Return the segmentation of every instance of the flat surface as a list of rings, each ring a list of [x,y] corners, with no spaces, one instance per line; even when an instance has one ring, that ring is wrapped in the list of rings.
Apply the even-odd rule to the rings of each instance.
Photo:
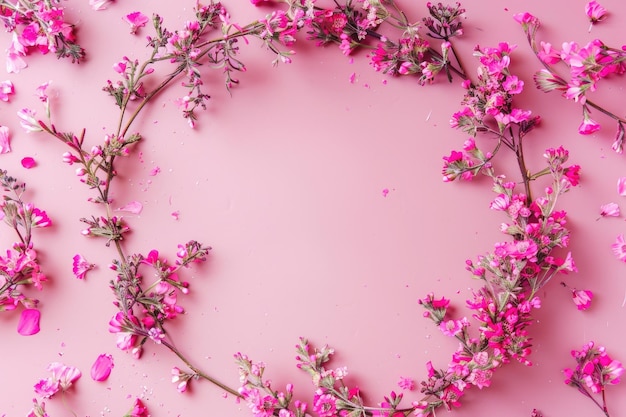
[[[188,273],[192,291],[182,303],[188,312],[170,327],[175,343],[209,373],[235,387],[239,379],[232,355],[239,351],[267,364],[268,375],[277,388],[293,381],[297,398],[310,400],[313,386],[295,366],[295,346],[300,336],[336,348],[335,366],[348,366],[351,380],[374,404],[397,387],[399,376],[424,379],[426,360],[445,368],[456,345],[423,318],[417,300],[429,292],[451,297],[462,315],[464,301],[477,284],[465,270],[465,261],[491,249],[502,238],[498,225],[506,219],[488,208],[492,197],[488,181],[446,184],[441,181],[442,156],[459,147],[467,137],[447,125],[462,97],[461,87],[442,80],[421,88],[414,79],[394,79],[372,71],[364,51],[346,59],[336,47],[318,48],[300,36],[293,64],[271,67],[272,56],[253,40],[241,50],[247,68],[231,97],[222,87],[220,71],[213,71],[207,83],[212,97],[195,130],[189,129],[173,101],[185,93],[175,85],[159,97],[134,127],[147,139],[123,163],[113,197],[120,207],[136,199],[145,207],[139,215],[124,214],[133,230],[127,243],[129,250],[146,254],[154,248],[174,259],[177,244],[194,238],[213,247],[209,263]],[[15,115],[20,108],[39,106],[33,90],[44,81],[52,80],[54,120],[65,130],[87,129],[88,142],[98,143],[116,125],[117,109],[100,88],[115,75],[111,66],[123,56],[142,58],[147,27],[132,37],[122,16],[131,11],[162,14],[169,29],[179,28],[192,12],[195,1],[118,1],[102,12],[92,11],[85,0],[63,2],[70,20],[78,22],[80,41],[89,58],[78,66],[47,56],[28,56],[29,69],[3,77],[12,80],[18,92],[9,103],[0,103],[0,122],[12,128],[12,153],[0,155],[0,166],[27,183],[30,198],[52,218],[55,227],[35,233],[43,267],[51,280],[41,293],[42,332],[29,338],[16,334],[18,314],[1,313],[0,415],[25,416],[35,395],[31,386],[46,375],[46,364],[58,360],[82,369],[83,376],[65,398],[66,405],[80,416],[122,416],[136,396],[143,398],[153,416],[246,416],[250,411],[207,383],[193,383],[191,391],[180,395],[170,381],[170,369],[182,363],[166,350],[149,342],[140,361],[118,350],[107,323],[115,311],[108,285],[114,274],[106,267],[116,254],[99,240],[82,238],[80,218],[99,214],[97,207],[86,201],[91,195],[61,158],[64,146],[45,135],[22,133]],[[518,104],[542,116],[543,124],[527,142],[528,166],[540,168],[544,149],[563,145],[570,150],[571,162],[582,166],[582,183],[560,201],[572,231],[571,247],[580,273],[565,277],[570,286],[592,290],[596,297],[590,311],[577,312],[569,292],[553,281],[544,289],[544,303],[530,329],[534,338],[533,367],[511,364],[496,372],[491,388],[470,390],[456,416],[528,416],[535,407],[547,417],[598,416],[602,414],[591,402],[563,383],[562,369],[573,365],[569,352],[592,340],[605,346],[614,357],[626,362],[624,327],[626,284],[626,266],[614,257],[609,247],[617,235],[626,231],[625,217],[598,219],[600,205],[614,200],[626,210],[626,200],[616,194],[616,179],[626,175],[626,157],[612,153],[613,125],[598,115],[605,128],[590,137],[579,137],[580,105],[532,88],[532,74],[539,68],[512,14],[528,10],[544,22],[540,38],[558,45],[571,39],[583,44],[596,37],[621,46],[626,10],[619,0],[602,2],[612,15],[589,33],[583,1],[470,1],[464,2],[466,35],[456,42],[465,66],[474,72],[473,46],[492,46],[503,40],[518,45],[511,68],[528,85]],[[246,23],[273,10],[254,7],[245,0],[224,1],[234,21]],[[100,352],[114,355],[115,367],[109,380],[100,384],[89,379],[89,368]],[[615,79],[597,94],[618,109],[623,108],[623,79]],[[626,415],[626,384],[607,389],[613,417]],[[99,266],[82,282],[72,277],[72,258],[77,252]],[[51,417],[69,415],[60,396],[47,401]],[[425,13],[421,6],[399,2],[414,21]],[[27,171],[19,163],[24,156],[34,157],[38,166]],[[0,49],[7,47],[11,36],[0,37]],[[10,241],[3,227],[0,242]],[[416,390],[406,398],[421,398]]]

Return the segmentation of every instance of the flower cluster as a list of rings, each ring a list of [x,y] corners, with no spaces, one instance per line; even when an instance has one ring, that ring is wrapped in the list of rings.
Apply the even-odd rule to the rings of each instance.
[[[430,16],[417,23],[410,23],[404,14],[400,12],[394,1],[357,1],[346,1],[344,5],[336,1],[334,8],[312,9],[312,2],[297,1],[289,0],[291,11],[296,10],[306,16],[304,20],[310,39],[315,40],[318,46],[334,43],[338,45],[344,55],[348,55],[360,47],[370,47],[370,41],[375,39],[375,49],[370,55],[370,62],[375,70],[392,75],[417,75],[421,84],[433,81],[436,75],[441,72],[445,73],[450,81],[453,72],[465,79],[464,73],[450,62],[450,55],[455,53],[449,40],[463,33],[461,19],[464,12],[459,3],[453,6],[445,6],[441,4],[427,3]],[[392,40],[389,36],[383,35],[379,29],[385,23],[392,28],[401,30],[398,40]],[[440,48],[433,47],[420,33],[421,26],[427,27],[430,37],[441,41]]]
[[[148,45],[152,49],[150,57],[142,63],[124,56],[113,68],[122,78],[115,83],[109,80],[103,90],[115,99],[116,104],[124,112],[131,101],[142,99],[144,103],[181,74],[186,79],[181,83],[188,92],[175,101],[191,127],[194,127],[197,119],[196,110],[205,108],[210,95],[205,92],[202,69],[207,67],[221,70],[224,74],[226,88],[230,89],[240,81],[233,74],[246,71],[246,67],[239,57],[239,40],[251,36],[258,38],[276,57],[274,64],[281,62],[290,62],[290,56],[294,51],[284,51],[283,47],[292,45],[295,41],[295,34],[300,24],[301,14],[289,17],[285,11],[275,11],[266,18],[245,26],[230,22],[230,18],[226,9],[219,1],[205,6],[198,6],[195,19],[185,22],[183,30],[170,31],[163,26],[163,19],[156,14],[152,19],[155,35],[148,37]],[[144,79],[155,71],[153,65],[161,61],[169,62],[175,68],[161,84],[154,90],[147,92],[144,87]]]
[[[565,383],[575,388],[584,395],[589,398],[608,416],[608,410],[606,404],[605,390],[607,385],[614,385],[620,382],[620,377],[624,372],[624,368],[620,362],[612,358],[606,353],[606,349],[601,346],[595,346],[594,342],[589,342],[583,346],[581,351],[572,350],[571,354],[576,362],[576,366],[574,369],[568,368],[564,370],[565,379]],[[600,394],[602,401],[601,405],[593,395]]]
[[[626,53],[623,48],[616,48],[606,45],[601,39],[594,39],[583,46],[575,42],[564,42],[560,49],[554,47],[551,43],[542,41],[537,44],[536,35],[541,23],[538,18],[526,12],[515,15],[515,20],[520,23],[527,36],[528,41],[533,51],[544,67],[536,73],[534,77],[537,87],[544,92],[558,91],[567,99],[572,100],[581,104],[583,119],[578,129],[580,134],[587,135],[597,132],[601,127],[599,123],[591,117],[591,109],[595,109],[607,115],[615,120],[617,124],[617,131],[612,147],[615,152],[622,153],[625,131],[624,124],[626,120],[604,108],[588,98],[589,94],[597,90],[600,81],[610,76],[621,75],[626,71],[625,63]],[[593,1],[586,5],[586,12],[592,24],[596,23],[604,19],[606,12],[597,2]],[[557,65],[561,65],[567,68],[568,74],[559,73]]]
[[[39,301],[26,295],[23,289],[32,286],[41,291],[43,282],[47,281],[46,275],[42,272],[32,240],[32,230],[38,228],[49,227],[52,223],[46,212],[37,208],[31,203],[25,202],[22,198],[25,191],[25,184],[19,182],[14,178],[8,175],[6,171],[0,170],[0,184],[4,192],[2,201],[0,201],[0,217],[15,233],[18,239],[4,255],[0,255],[0,311],[8,311],[16,309],[20,304],[27,308],[22,312],[22,318],[18,329],[20,333],[25,335],[38,333],[39,311],[34,309]]]
[[[63,8],[60,0],[1,0],[0,5],[0,17],[6,29],[12,33],[12,42],[7,51],[7,71],[16,73],[27,66],[23,58],[32,51],[38,51],[43,54],[51,52],[56,54],[58,58],[68,58],[75,62],[79,62],[85,57],[85,51],[77,44],[74,29],[74,25],[66,22]]]
[[[461,399],[472,386],[482,389],[490,386],[495,370],[514,360],[529,366],[532,340],[528,331],[533,311],[541,306],[540,291],[556,274],[577,271],[570,253],[562,253],[570,241],[564,211],[556,209],[559,197],[580,183],[580,166],[566,164],[570,154],[562,147],[547,149],[544,169],[533,174],[526,168],[523,144],[526,135],[536,127],[540,117],[514,106],[514,98],[523,91],[524,82],[509,71],[514,46],[502,41],[497,47],[474,49],[479,65],[475,83],[470,80],[456,57],[451,39],[462,34],[462,6],[427,3],[429,17],[411,24],[393,0],[346,1],[328,9],[318,8],[309,0],[288,0],[288,11],[276,11],[246,26],[234,24],[220,2],[197,7],[195,19],[186,22],[182,30],[169,32],[158,15],[152,18],[155,35],[148,38],[149,56],[144,62],[124,57],[112,66],[121,79],[104,87],[121,111],[117,132],[106,134],[103,143],[87,149],[84,130],[78,135],[59,131],[52,122],[46,84],[37,89],[48,119],[38,119],[35,112],[26,108],[17,113],[26,132],[46,132],[70,148],[63,155],[63,162],[75,166],[80,181],[96,192],[93,199],[106,213],[81,220],[87,225],[82,235],[105,239],[105,245],[114,247],[118,256],[110,266],[117,276],[110,283],[118,310],[109,322],[109,331],[117,336],[117,346],[139,358],[147,339],[172,351],[190,368],[189,372],[174,366],[171,377],[179,392],[186,392],[192,379],[205,379],[246,402],[254,417],[305,417],[310,411],[321,417],[374,415],[378,417],[435,416],[436,410],[461,406]],[[508,217],[500,229],[507,239],[496,243],[492,251],[466,263],[466,268],[481,285],[467,302],[470,317],[451,317],[449,299],[429,294],[419,301],[429,317],[444,335],[458,339],[460,345],[442,370],[427,362],[427,378],[419,385],[423,398],[403,407],[403,393],[392,392],[375,406],[367,406],[358,388],[349,384],[346,367],[326,368],[334,353],[330,347],[314,348],[303,338],[297,346],[297,367],[311,376],[315,391],[310,405],[294,399],[293,384],[277,391],[265,377],[265,365],[239,353],[235,355],[240,375],[240,387],[234,390],[202,372],[178,350],[166,331],[169,322],[184,312],[177,298],[189,292],[189,284],[178,276],[181,269],[205,260],[211,249],[193,240],[180,246],[172,265],[155,250],[145,254],[128,255],[124,236],[131,228],[123,218],[112,215],[111,187],[116,177],[116,159],[129,154],[141,135],[128,133],[141,110],[160,92],[180,76],[188,93],[176,101],[191,126],[196,122],[196,109],[207,106],[201,70],[209,65],[224,72],[227,89],[238,83],[233,72],[247,70],[239,58],[239,41],[249,36],[258,38],[276,57],[274,63],[290,61],[293,51],[282,51],[295,43],[297,31],[304,28],[319,45],[336,43],[346,56],[359,46],[374,46],[370,57],[373,68],[388,74],[415,74],[424,85],[442,71],[451,81],[453,73],[464,79],[463,108],[452,116],[451,125],[470,135],[463,147],[444,158],[443,180],[470,179],[481,173],[491,178],[496,196],[488,207]],[[535,78],[545,91],[558,90],[582,104],[584,119],[580,133],[591,133],[598,129],[589,112],[598,106],[586,97],[600,79],[624,72],[622,53],[596,41],[582,48],[572,42],[558,52],[546,44],[535,49],[538,20],[528,13],[516,16],[546,69]],[[27,277],[16,283],[37,285],[46,278],[40,273],[30,241],[30,229],[51,224],[45,213],[21,201],[21,192],[7,178],[5,190],[15,193],[3,202],[4,217],[20,236],[22,258],[8,255],[7,268],[0,276],[8,285],[10,273],[26,271]],[[624,367],[592,344],[573,354],[579,366],[566,372],[567,382],[585,393],[604,393],[604,385],[617,383]],[[80,376],[78,369],[53,362],[49,368],[53,375],[34,386],[42,399],[67,390]],[[520,182],[498,173],[492,160],[501,149],[509,149],[517,160]],[[91,369],[92,380],[103,381],[109,377],[114,359],[105,354],[99,356]],[[144,82],[157,62],[167,61],[176,68],[160,82]],[[26,335],[38,331],[38,310],[29,309],[20,327]],[[572,290],[574,303],[581,310],[588,308],[593,294],[587,290]],[[81,280],[92,266],[78,254],[73,258],[73,272]],[[133,34],[148,21],[139,11],[125,16]],[[547,174],[552,181],[536,198],[531,191],[532,181]],[[475,137],[480,133],[498,140],[490,152],[481,151]],[[598,5],[590,4],[586,12],[593,25],[606,16]],[[125,417],[145,417],[149,413],[139,398]],[[378,32],[384,23],[402,32],[396,42]],[[549,69],[560,61],[570,68],[570,82]],[[9,307],[21,303],[32,308],[34,301],[12,292]],[[72,41],[71,26],[60,22],[59,40]],[[424,27],[441,44],[437,50],[418,32]],[[45,416],[45,405],[35,400],[31,416]],[[48,1],[45,5],[55,10],[52,20],[63,22],[62,13]],[[142,205],[131,202],[123,208],[138,213]],[[625,130],[619,118],[618,129],[619,150]],[[402,378],[401,389],[412,389],[414,381]],[[111,2],[93,0],[92,7],[101,9]],[[10,16],[12,8],[2,4],[4,15]],[[607,215],[616,209],[607,206]],[[626,253],[623,241],[619,249]],[[27,26],[33,22],[19,20]]]
[[[159,257],[158,251],[153,250],[147,256],[135,255],[123,262],[115,260],[111,268],[118,272],[117,279],[111,282],[111,287],[116,297],[115,305],[121,310],[109,321],[109,332],[117,334],[117,347],[126,351],[132,351],[134,355],[139,356],[143,345],[148,338],[158,344],[163,343],[166,335],[165,326],[166,322],[175,318],[185,310],[178,304],[178,293],[188,294],[189,282],[179,280],[178,272],[191,264],[204,261],[210,249],[193,240],[183,245],[179,245],[176,261],[174,265],[168,264],[167,260]],[[144,266],[152,267],[155,278],[153,282],[144,283],[141,268]]]

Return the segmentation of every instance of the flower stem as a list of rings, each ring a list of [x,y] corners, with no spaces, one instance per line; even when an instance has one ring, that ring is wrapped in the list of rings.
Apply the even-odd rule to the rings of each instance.
[[[163,339],[160,343],[166,347],[180,359],[198,376],[206,380],[238,398],[244,398],[241,394],[234,389],[228,386],[205,373],[192,364],[173,344]]]

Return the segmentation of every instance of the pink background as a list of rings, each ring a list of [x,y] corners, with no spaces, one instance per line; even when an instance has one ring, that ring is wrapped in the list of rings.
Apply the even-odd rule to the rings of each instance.
[[[505,218],[487,207],[493,197],[487,179],[445,185],[441,180],[442,156],[460,147],[466,136],[448,127],[451,114],[458,110],[462,94],[458,81],[451,85],[440,79],[432,86],[420,87],[413,78],[393,79],[373,71],[364,52],[356,53],[353,64],[334,47],[319,50],[301,36],[293,64],[271,67],[272,56],[253,39],[241,49],[247,68],[231,98],[223,88],[220,71],[212,71],[207,82],[212,97],[195,130],[188,129],[173,101],[185,92],[174,86],[159,97],[134,127],[146,137],[136,153],[121,162],[114,197],[119,207],[135,199],[145,206],[140,215],[124,214],[133,230],[127,242],[129,251],[145,253],[154,248],[173,259],[177,244],[194,238],[213,247],[209,263],[188,273],[192,291],[182,302],[188,312],[169,327],[176,344],[210,374],[235,387],[239,381],[232,354],[240,351],[267,364],[267,375],[277,388],[293,381],[297,398],[311,400],[312,384],[295,366],[295,345],[301,335],[318,345],[328,343],[337,350],[333,366],[348,366],[350,384],[358,385],[372,404],[396,389],[399,376],[424,379],[426,360],[444,368],[457,344],[424,319],[417,300],[430,291],[453,298],[459,316],[465,314],[464,301],[477,284],[464,269],[465,261],[491,249],[503,237],[498,230]],[[106,11],[94,12],[86,0],[64,2],[69,20],[77,22],[80,42],[89,58],[78,66],[47,56],[29,55],[27,70],[4,76],[14,82],[17,92],[10,104],[0,103],[0,122],[12,128],[12,153],[0,156],[0,166],[28,184],[28,198],[50,215],[55,227],[35,231],[43,268],[51,280],[40,294],[43,330],[32,338],[16,333],[19,314],[1,313],[0,415],[23,416],[30,410],[34,382],[46,376],[46,365],[54,360],[78,367],[84,374],[64,401],[79,416],[122,416],[137,396],[143,398],[153,416],[249,416],[247,408],[208,383],[193,382],[191,391],[180,395],[170,381],[170,369],[183,364],[165,349],[148,342],[143,358],[137,361],[117,349],[107,323],[115,312],[108,283],[114,274],[106,267],[116,254],[100,240],[82,238],[80,218],[99,214],[98,208],[85,200],[92,195],[60,159],[66,148],[46,135],[21,132],[15,113],[22,107],[39,107],[33,90],[44,81],[52,80],[54,123],[63,130],[87,129],[88,141],[96,144],[116,125],[117,109],[101,89],[107,79],[116,79],[111,66],[123,56],[145,58],[145,27],[134,37],[120,17],[134,10],[162,15],[168,28],[177,29],[192,15],[193,1],[117,1]],[[511,364],[496,372],[491,388],[470,390],[456,416],[528,416],[534,407],[551,417],[603,415],[589,400],[564,384],[561,370],[574,364],[568,353],[591,340],[606,346],[611,355],[626,363],[624,330],[626,266],[614,257],[609,247],[618,234],[626,232],[624,217],[597,220],[600,205],[614,200],[626,210],[626,200],[616,194],[616,179],[626,175],[626,160],[611,151],[614,124],[594,113],[605,128],[588,138],[577,135],[581,107],[554,94],[542,94],[532,86],[532,73],[539,68],[512,14],[528,10],[544,22],[539,37],[556,45],[571,39],[583,44],[596,37],[616,46],[623,42],[626,11],[620,0],[603,0],[612,15],[589,33],[583,1],[466,1],[465,36],[455,41],[467,69],[474,74],[473,47],[505,41],[519,45],[513,56],[512,70],[528,85],[518,104],[542,116],[542,125],[526,142],[530,170],[541,169],[544,149],[563,145],[570,150],[571,161],[582,166],[582,183],[560,201],[568,213],[578,274],[556,277],[573,287],[592,290],[596,297],[590,310],[577,312],[569,293],[554,280],[545,288],[543,305],[530,329],[534,337],[533,367]],[[255,8],[243,0],[225,1],[234,21],[245,23],[264,16],[271,8]],[[89,377],[90,367],[99,353],[112,353],[116,365],[109,380],[98,384]],[[623,79],[607,82],[596,97],[619,111],[623,108]],[[626,384],[608,388],[607,399],[613,417],[626,414]],[[72,257],[79,252],[98,266],[83,283],[72,276]],[[70,415],[59,396],[46,402],[51,416]],[[425,8],[402,0],[400,5],[414,21],[424,16]],[[513,161],[504,157],[496,166],[514,176]],[[33,156],[38,166],[26,171],[19,163],[24,156]],[[0,241],[5,248],[14,238],[3,227]],[[418,391],[405,393],[409,401],[422,398]],[[0,47],[6,48],[11,36],[3,35]],[[158,165],[160,174],[148,175]],[[179,221],[170,213],[180,211]]]

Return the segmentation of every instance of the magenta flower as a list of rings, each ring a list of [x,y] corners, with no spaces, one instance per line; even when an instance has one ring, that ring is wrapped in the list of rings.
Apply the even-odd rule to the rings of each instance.
[[[579,133],[583,135],[589,135],[594,133],[600,130],[600,126],[597,122],[590,118],[591,117],[586,116],[583,120],[579,127]]]
[[[611,202],[603,205],[600,208],[600,215],[603,217],[609,216],[612,217],[616,217],[620,216],[620,210],[619,206],[615,203]]]
[[[585,12],[589,19],[592,25],[603,20],[607,17],[607,10],[596,1],[594,0],[585,5]]]
[[[585,310],[590,307],[593,296],[592,292],[588,290],[573,290],[572,293],[573,301],[579,310]]]
[[[92,366],[91,371],[91,376],[94,381],[105,381],[110,375],[111,371],[114,366],[113,357],[109,354],[100,354]]]
[[[93,269],[96,265],[89,263],[81,254],[76,254],[73,258],[73,272],[76,278],[81,280],[85,279],[87,272]]]
[[[132,12],[128,14],[123,18],[130,26],[130,33],[135,34],[139,28],[143,27],[147,24],[149,20],[147,16],[146,16],[140,12]]]
[[[624,239],[624,235],[618,235],[615,242],[611,245],[612,250],[615,255],[620,261],[625,262],[626,262],[626,240]]]
[[[10,96],[14,94],[14,88],[13,83],[9,80],[4,81],[0,82],[0,100],[6,102],[10,101]]]
[[[39,333],[40,329],[40,320],[41,314],[39,310],[35,309],[26,309],[22,311],[18,325],[18,329],[17,330],[20,335],[27,336],[33,335]]]
[[[147,408],[139,398],[136,398],[133,407],[128,414],[124,415],[124,417],[149,417],[149,413]]]
[[[9,128],[5,126],[0,126],[0,154],[7,153],[11,152]]]

